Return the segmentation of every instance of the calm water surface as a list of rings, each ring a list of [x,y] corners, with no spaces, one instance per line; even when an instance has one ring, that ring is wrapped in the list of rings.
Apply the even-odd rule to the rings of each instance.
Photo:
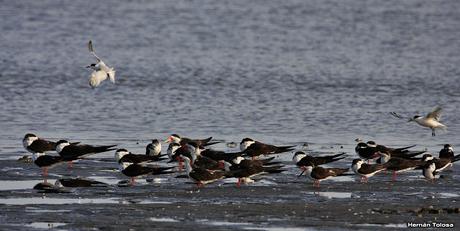
[[[285,143],[349,144],[352,149],[355,138],[372,139],[388,144],[418,144],[437,152],[443,142],[459,146],[460,56],[460,1],[404,1],[181,1],[105,1],[97,5],[92,1],[2,1],[0,11],[0,137],[0,153],[4,156],[23,154],[21,140],[25,133],[34,132],[44,137],[86,140],[90,143],[115,143],[126,144],[156,138],[164,138],[172,132],[194,137],[212,136],[230,141],[238,141],[247,136],[268,142]],[[411,116],[418,112],[424,115],[438,105],[445,106],[443,121],[450,127],[447,133],[439,132],[437,137],[431,137],[429,130],[391,118],[388,113],[393,110]],[[106,62],[117,69],[117,85],[106,82],[94,90],[87,85],[90,72],[83,67],[94,61],[86,46],[89,39],[93,40],[96,51]]]

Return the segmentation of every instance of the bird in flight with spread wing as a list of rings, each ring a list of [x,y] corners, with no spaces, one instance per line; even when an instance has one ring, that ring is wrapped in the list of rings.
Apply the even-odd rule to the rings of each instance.
[[[101,83],[102,82],[108,78],[109,78],[112,83],[115,83],[115,72],[114,68],[110,67],[107,66],[96,54],[93,48],[93,45],[91,39],[88,43],[88,48],[91,54],[95,57],[97,62],[95,63],[90,64],[90,65],[86,67],[89,68],[93,70],[90,77],[89,81],[89,85],[93,88],[94,88],[98,87]]]
[[[421,126],[429,128],[432,130],[432,136],[435,136],[435,130],[438,129],[442,129],[444,130],[448,127],[440,122],[441,115],[442,109],[439,105],[433,111],[429,113],[425,116],[416,115],[410,118],[409,118],[408,122],[415,122]],[[404,119],[406,117],[404,117],[399,114],[395,112],[390,112],[390,114],[396,118],[400,119]]]

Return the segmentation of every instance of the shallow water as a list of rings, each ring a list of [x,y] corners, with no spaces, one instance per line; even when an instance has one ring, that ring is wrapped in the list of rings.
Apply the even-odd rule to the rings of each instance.
[[[300,172],[289,164],[285,172],[275,177],[265,177],[251,185],[243,185],[241,198],[227,195],[236,181],[230,180],[211,185],[211,189],[193,189],[186,179],[167,177],[155,178],[153,184],[140,179],[135,188],[117,188],[118,181],[127,179],[118,172],[111,152],[96,155],[76,163],[72,170],[59,166],[50,170],[51,182],[60,177],[83,176],[113,185],[104,189],[74,189],[70,195],[59,195],[44,199],[30,188],[41,180],[40,171],[32,164],[16,163],[16,159],[26,154],[21,142],[24,134],[30,132],[55,140],[63,138],[90,144],[116,144],[135,153],[144,153],[147,142],[153,138],[164,139],[173,132],[190,137],[213,137],[223,141],[215,149],[235,151],[239,148],[229,148],[224,142],[239,142],[244,136],[274,144],[295,145],[302,150],[307,142],[309,151],[321,154],[347,152],[348,158],[332,166],[348,167],[354,155],[355,139],[372,140],[392,146],[418,145],[415,150],[426,150],[436,154],[446,142],[459,147],[460,120],[459,95],[460,32],[459,1],[449,0],[441,4],[431,1],[316,1],[241,1],[111,1],[100,5],[88,0],[59,2],[46,0],[42,1],[5,1],[0,10],[0,122],[0,193],[4,198],[1,207],[11,209],[7,216],[0,215],[0,221],[5,224],[29,224],[33,220],[36,228],[46,223],[45,217],[17,218],[23,206],[36,205],[47,215],[54,204],[80,203],[79,208],[93,203],[115,205],[109,213],[118,212],[118,205],[157,206],[148,203],[184,203],[187,209],[203,202],[201,195],[211,193],[210,209],[233,204],[244,206],[248,201],[257,205],[272,206],[293,201],[308,203],[343,200],[352,207],[361,201],[403,203],[409,198],[415,205],[428,199],[443,206],[458,199],[459,179],[458,168],[447,174],[449,178],[432,185],[424,182],[419,172],[402,173],[397,183],[391,183],[388,176],[381,174],[369,179],[370,186],[361,184],[352,176],[338,177],[321,185],[328,189],[315,192],[307,178],[295,178]],[[117,70],[117,84],[106,82],[94,90],[88,87],[89,71],[83,68],[95,60],[87,51],[87,41],[92,39],[97,54]],[[444,106],[443,122],[448,126],[447,132],[439,131],[434,138],[429,130],[391,117],[388,112],[395,111],[408,117],[418,113],[424,115],[437,105]],[[322,208],[308,225],[296,215],[275,214],[271,224],[251,225],[251,229],[265,228],[269,230],[290,227],[285,221],[294,220],[301,230],[305,227],[324,225],[322,220],[331,220],[327,212],[328,208]],[[238,217],[228,220],[208,214],[198,218],[225,222],[263,220],[267,217],[253,217],[264,209],[246,219]],[[182,221],[187,214],[177,218],[164,215],[151,222]],[[338,217],[326,226],[331,229],[350,223]],[[400,223],[378,220],[387,224],[376,228],[396,228]],[[133,212],[139,216],[156,217],[147,209]],[[289,162],[292,157],[290,153],[277,156],[278,160]],[[215,226],[192,223],[200,228],[211,229]],[[76,229],[90,228],[80,224],[73,224]],[[284,187],[291,189],[285,194],[278,194]],[[166,193],[185,193],[177,198]],[[113,199],[102,198],[108,193]]]

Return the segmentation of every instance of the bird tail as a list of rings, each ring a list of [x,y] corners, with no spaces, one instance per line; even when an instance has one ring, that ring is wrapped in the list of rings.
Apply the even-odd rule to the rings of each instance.
[[[453,157],[451,162],[453,163],[460,160],[460,154],[458,155],[457,155]]]
[[[347,168],[333,168],[333,170],[336,176],[340,176],[347,172],[349,169]]]
[[[102,146],[96,147],[96,152],[103,152],[115,150],[117,148],[112,148],[118,145],[108,145],[106,146]]]
[[[286,169],[280,169],[284,166],[280,165],[277,165],[273,166],[264,166],[263,168],[264,172],[271,174],[276,173],[280,173],[286,171]]]
[[[420,151],[416,152],[405,153],[400,157],[405,158],[407,159],[408,158],[414,157],[421,154],[425,153],[427,151]]]
[[[411,148],[416,146],[417,145],[412,145],[410,146],[398,148],[393,149],[396,151],[403,151]]]
[[[271,154],[275,154],[282,153],[286,152],[293,151],[296,146],[294,145],[292,146],[278,146],[275,152],[273,153],[269,153]]]

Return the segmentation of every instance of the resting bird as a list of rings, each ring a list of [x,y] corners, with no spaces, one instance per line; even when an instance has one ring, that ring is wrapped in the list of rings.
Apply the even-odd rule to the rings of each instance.
[[[314,157],[310,155],[308,155],[304,152],[303,151],[299,151],[294,154],[293,159],[293,160],[298,167],[302,169],[311,163],[315,166],[317,166],[337,161],[346,158],[346,157],[342,155],[345,155],[345,153],[335,154],[337,155],[318,156]]]
[[[204,186],[203,185],[211,183],[227,177],[231,177],[231,173],[223,171],[217,170],[211,170],[200,168],[193,168],[192,162],[191,161],[188,157],[182,156],[181,156],[183,159],[185,163],[186,171],[190,179],[191,179],[200,187]]]
[[[240,143],[240,148],[241,152],[243,152],[248,156],[252,157],[253,159],[258,156],[263,155],[277,154],[292,151],[296,145],[292,146],[276,146],[256,141],[250,138],[244,138]]]
[[[130,162],[120,162],[119,167],[120,172],[127,176],[132,178],[131,179],[130,184],[134,185],[136,177],[148,175],[170,174],[174,172],[172,171],[166,171],[171,169],[175,167],[156,167],[137,164]]]
[[[361,176],[361,182],[363,182],[367,183],[368,182],[368,178],[373,176],[377,173],[386,170],[386,167],[382,164],[368,164],[364,163],[364,161],[360,159],[354,159],[352,163],[352,169],[357,175]]]
[[[323,168],[318,166],[314,166],[311,163],[305,166],[305,170],[302,172],[300,176],[305,172],[305,173],[308,177],[314,181],[313,187],[319,187],[320,185],[320,181],[334,177],[342,175],[348,171],[348,168]]]
[[[445,144],[443,149],[440,150],[439,154],[439,158],[445,158],[450,159],[454,158],[454,152],[452,146],[449,144]]]

